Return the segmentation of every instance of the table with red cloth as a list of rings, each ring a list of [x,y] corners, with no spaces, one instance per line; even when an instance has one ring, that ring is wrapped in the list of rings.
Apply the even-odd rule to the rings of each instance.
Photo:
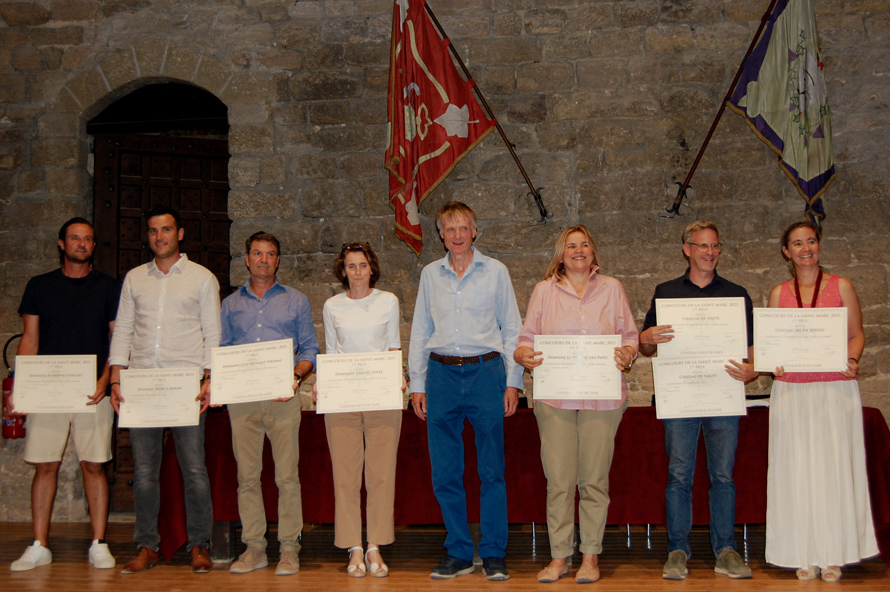
[[[617,432],[614,457],[610,472],[610,503],[607,520],[608,524],[664,524],[668,459],[664,447],[664,429],[653,407],[628,407]],[[521,409],[512,417],[504,419],[508,513],[510,523],[546,523],[546,482],[540,460],[540,440],[532,409]],[[435,524],[443,521],[433,493],[425,423],[408,410],[404,413],[397,460],[395,518],[396,524]],[[741,420],[734,476],[736,487],[736,523],[763,524],[766,518],[766,486],[769,413],[767,408],[753,407]],[[334,523],[334,500],[332,473],[323,416],[304,410],[300,431],[300,473],[304,520],[309,523]],[[205,442],[206,460],[211,487],[214,521],[238,522],[236,461],[232,449],[230,419],[224,410],[211,410],[206,420]],[[890,564],[890,431],[879,409],[864,408],[866,455],[873,516],[882,558]],[[187,541],[183,487],[172,439],[166,438],[161,473],[161,501],[159,525],[162,553],[169,559]],[[479,522],[479,489],[472,429],[467,422],[464,433],[467,500],[470,522]],[[708,523],[708,479],[703,441],[701,437],[693,490],[693,522],[700,525]],[[262,476],[263,496],[268,521],[277,521],[277,491],[270,445],[266,440]]]

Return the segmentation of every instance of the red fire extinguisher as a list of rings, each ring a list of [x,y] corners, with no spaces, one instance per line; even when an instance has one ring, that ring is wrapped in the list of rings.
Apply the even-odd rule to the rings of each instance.
[[[7,350],[12,341],[22,336],[19,334],[10,338],[4,346],[3,353],[3,358],[7,369],[8,375],[3,381],[2,392],[2,434],[4,439],[13,439],[24,438],[26,433],[25,424],[25,417],[20,415],[14,416],[8,412],[8,400],[12,393],[14,377],[14,372],[10,367],[7,355]]]

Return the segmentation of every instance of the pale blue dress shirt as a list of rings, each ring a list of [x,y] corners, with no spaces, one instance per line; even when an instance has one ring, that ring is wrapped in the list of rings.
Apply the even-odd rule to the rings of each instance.
[[[481,253],[473,247],[473,261],[460,280],[450,266],[450,254],[426,266],[422,272],[414,312],[409,350],[410,392],[426,392],[426,377],[430,351],[441,355],[468,356],[480,355],[493,351],[500,352],[505,363],[508,387],[523,388],[523,368],[513,361],[512,355],[517,345],[522,323],[508,269],[502,263]]]

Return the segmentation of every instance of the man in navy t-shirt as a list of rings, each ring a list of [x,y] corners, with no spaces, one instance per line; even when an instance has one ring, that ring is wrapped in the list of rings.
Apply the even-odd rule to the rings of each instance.
[[[114,568],[115,560],[104,541],[109,499],[109,487],[103,464],[111,459],[111,435],[113,423],[113,409],[106,394],[109,378],[108,358],[110,338],[117,310],[120,288],[116,281],[91,267],[95,241],[95,232],[90,222],[82,218],[72,218],[60,228],[58,243],[61,265],[59,269],[32,278],[28,283],[18,312],[23,317],[24,331],[16,355],[96,355],[97,379],[95,392],[83,402],[85,406],[96,406],[95,413],[33,413],[28,417],[24,461],[36,467],[31,492],[34,542],[11,567],[11,571],[26,571],[51,563],[52,555],[47,547],[49,526],[61,460],[71,431],[80,462],[93,532],[93,541],[88,553],[89,562],[96,568]],[[9,405],[14,408],[14,392]]]

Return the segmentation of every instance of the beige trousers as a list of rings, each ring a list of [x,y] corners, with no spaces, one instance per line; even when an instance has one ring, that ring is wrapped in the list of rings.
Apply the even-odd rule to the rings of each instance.
[[[614,411],[576,410],[563,410],[538,402],[534,408],[541,441],[541,458],[547,482],[547,521],[552,557],[559,559],[573,555],[574,520],[574,503],[576,486],[580,494],[579,512],[580,534],[579,550],[585,554],[600,554],[609,503],[608,477],[614,450],[614,437],[627,404]]]
[[[286,402],[266,401],[227,405],[232,427],[233,448],[237,463],[238,483],[238,503],[242,526],[242,542],[265,552],[267,526],[261,486],[262,457],[265,435],[269,437],[275,465],[275,479],[278,490],[278,537],[282,550],[300,551],[299,536],[303,527],[301,488],[298,471],[299,451],[299,430],[302,410],[300,397],[296,396]]]
[[[394,540],[394,508],[396,463],[402,416],[402,410],[344,413],[330,413],[325,415],[326,431],[332,462],[335,497],[335,544],[339,549],[362,545],[362,526],[360,500],[363,467],[367,500],[367,540],[379,544],[391,544]]]

